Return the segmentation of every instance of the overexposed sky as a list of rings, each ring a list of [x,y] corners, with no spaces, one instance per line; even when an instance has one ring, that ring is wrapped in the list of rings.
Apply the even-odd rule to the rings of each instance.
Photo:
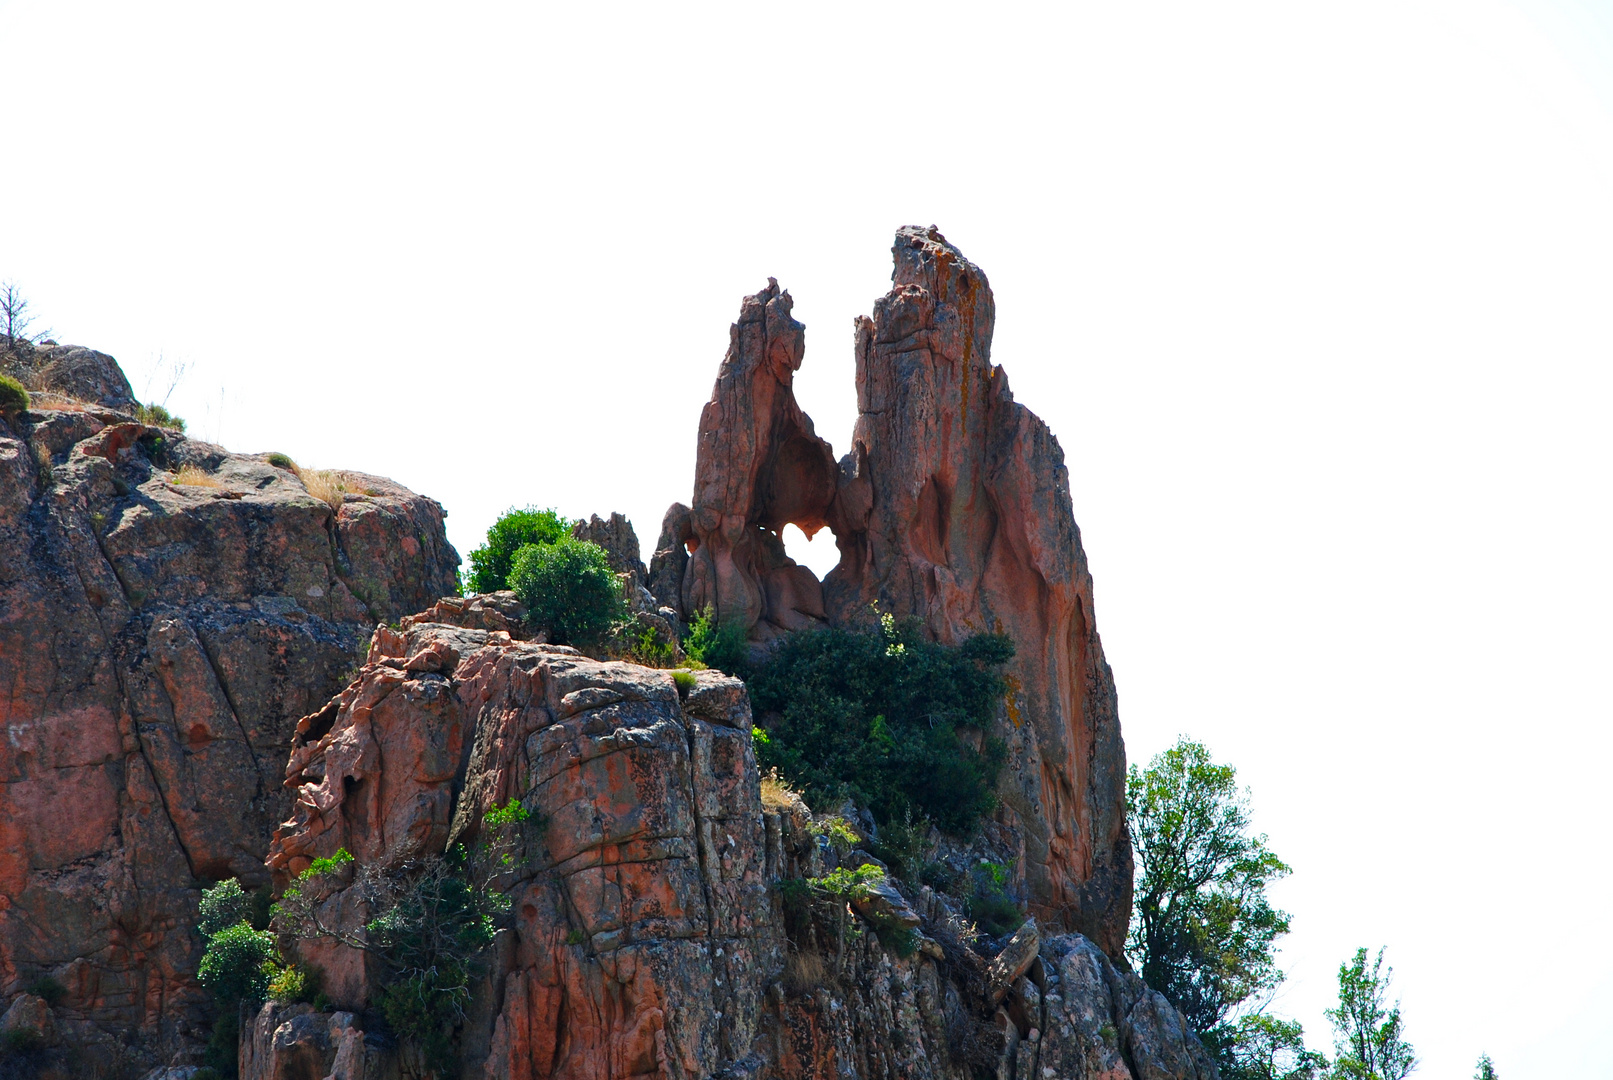
[[[1295,924],[1283,956],[1292,976],[1275,1006],[1326,1050],[1335,968],[1358,946],[1386,945],[1424,1077],[1466,1077],[1483,1051],[1505,1079],[1613,1077],[1609,835],[1613,328],[1613,2],[1584,0],[1223,4],[638,6],[0,3],[0,101],[6,102],[0,186],[0,278],[18,282],[57,338],[114,353],[144,397],[160,362],[190,365],[169,403],[205,439],[388,475],[442,501],[461,553],[512,503],[632,516],[647,555],[667,504],[690,497],[696,425],[742,297],[777,276],[809,330],[797,396],[840,453],[854,418],[851,321],[888,288],[890,235],[901,223],[936,224],[990,275],[999,310],[994,359],[1064,445],[1132,761],[1194,734],[1252,785],[1258,822],[1296,872],[1278,891]],[[828,533],[797,556],[823,572],[834,560]]]

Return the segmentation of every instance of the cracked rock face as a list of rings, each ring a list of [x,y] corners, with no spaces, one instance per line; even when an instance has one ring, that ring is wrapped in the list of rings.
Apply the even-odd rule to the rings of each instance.
[[[510,926],[494,940],[460,1034],[463,1075],[494,1080],[613,1078],[828,1080],[839,1077],[1050,1080],[1216,1080],[1215,1068],[1173,1008],[1079,933],[1044,937],[1034,919],[983,952],[958,902],[922,887],[909,897],[891,880],[836,916],[832,906],[788,939],[780,883],[871,861],[864,851],[837,852],[799,799],[783,807],[761,803],[744,684],[709,671],[681,693],[667,671],[589,659],[571,648],[517,640],[484,627],[474,598],[406,620],[401,630],[378,628],[360,676],[325,708],[301,721],[286,773],[297,806],[274,840],[268,864],[282,880],[342,847],[381,867],[464,839],[474,844],[485,812],[519,798],[531,816],[515,855]],[[243,1080],[292,1080],[284,1061],[337,1061],[336,1027],[355,1048],[367,1045],[340,1011],[327,1022],[266,1004],[242,1045]],[[349,946],[303,942],[299,948],[338,1008],[358,1011],[386,975]],[[361,937],[368,917],[351,874],[325,886],[320,918],[346,935]],[[349,1080],[393,1080],[396,1063],[374,1054],[342,1074]],[[918,947],[905,957],[885,947],[875,926],[915,931]]]
[[[511,894],[513,925],[500,936],[483,993],[461,1037],[472,1075],[525,1080],[536,1077],[712,1076],[751,1048],[765,987],[782,965],[782,943],[768,893],[758,782],[743,684],[708,671],[682,696],[667,671],[588,659],[567,647],[515,641],[506,633],[413,621],[404,631],[377,630],[368,663],[353,686],[299,726],[285,781],[296,792],[295,813],[276,836],[267,861],[278,875],[291,875],[344,846],[363,863],[385,865],[418,853],[438,853],[459,837],[474,840],[486,810],[519,798],[539,826],[526,830]],[[306,956],[325,971],[324,985],[340,1007],[359,1007],[375,987],[357,951],[337,945]],[[325,902],[334,917],[343,900],[340,890]],[[347,929],[362,934],[362,915]]]
[[[935,230],[908,227],[895,236],[893,287],[855,327],[858,416],[850,451],[838,462],[793,398],[792,380],[804,357],[804,327],[791,317],[791,298],[774,283],[745,301],[701,422],[693,501],[668,510],[650,572],[652,590],[689,620],[709,605],[721,621],[739,621],[756,643],[822,625],[867,626],[879,611],[918,618],[933,639],[953,643],[979,632],[1008,632],[1018,653],[1007,669],[1013,689],[996,725],[1011,755],[1000,788],[1002,824],[1022,837],[1019,864],[1039,919],[1086,934],[1113,956],[1121,955],[1129,916],[1133,860],[1124,827],[1124,761],[1114,685],[1096,629],[1092,583],[1072,511],[1069,470],[1048,426],[1012,398],[1003,369],[990,361],[995,302],[985,275]],[[822,582],[786,556],[779,532],[791,522],[809,535],[825,526],[835,534],[841,562]]]
[[[374,623],[420,609],[451,588],[457,557],[445,539],[440,506],[381,478],[346,474],[350,494],[338,510],[310,496],[293,473],[96,408],[83,411],[36,411],[0,419],[0,790],[0,994],[9,995],[45,974],[63,982],[69,994],[55,1012],[75,1040],[130,1036],[154,1054],[166,1055],[203,1037],[203,995],[193,980],[202,945],[192,929],[200,884],[237,875],[249,886],[269,882],[263,862],[271,832],[290,807],[280,783],[294,724],[347,682]],[[179,485],[175,471],[188,464],[208,476],[214,486]]]

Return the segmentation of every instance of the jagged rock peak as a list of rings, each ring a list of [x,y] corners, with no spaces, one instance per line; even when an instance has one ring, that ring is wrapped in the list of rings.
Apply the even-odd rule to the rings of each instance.
[[[980,632],[1006,632],[1019,650],[1008,670],[1014,690],[1002,708],[997,730],[1009,747],[1001,818],[1022,837],[1021,870],[1039,918],[1086,933],[1112,956],[1120,957],[1129,916],[1132,862],[1124,827],[1124,761],[1113,682],[1096,629],[1091,583],[1073,514],[1064,454],[1044,422],[1013,400],[1004,371],[990,363],[995,301],[986,275],[934,228],[904,227],[895,235],[893,287],[855,327],[858,416],[849,452],[838,462],[795,401],[790,384],[804,357],[804,328],[790,316],[790,296],[775,285],[745,300],[712,394],[701,415],[693,503],[669,509],[650,575],[658,596],[689,618],[709,605],[721,621],[740,621],[757,643],[812,626],[867,624],[877,610],[919,619],[933,639],[953,643]],[[841,559],[823,582],[787,557],[779,533],[788,524],[833,530]]]

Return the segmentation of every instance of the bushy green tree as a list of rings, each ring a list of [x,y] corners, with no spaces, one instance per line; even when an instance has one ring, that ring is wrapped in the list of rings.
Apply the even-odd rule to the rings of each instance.
[[[1002,742],[988,733],[994,713],[1006,690],[999,666],[1012,656],[1013,645],[1005,636],[985,635],[953,647],[926,641],[917,622],[898,623],[887,615],[874,633],[829,628],[786,637],[746,678],[758,720],[757,758],[764,768],[774,766],[819,807],[848,796],[871,809],[881,824],[926,818],[948,832],[964,834],[996,806],[994,787],[1005,754]]]
[[[517,550],[509,572],[509,583],[527,607],[529,624],[548,631],[551,641],[558,644],[587,645],[601,641],[615,623],[628,616],[619,580],[610,565],[608,554],[598,544],[565,537],[551,544],[529,544]]]
[[[1274,941],[1289,930],[1289,916],[1269,904],[1266,886],[1291,871],[1266,845],[1266,836],[1251,834],[1247,792],[1237,788],[1235,768],[1214,763],[1204,745],[1183,737],[1142,769],[1132,766],[1127,783],[1128,820],[1136,862],[1135,896],[1128,948],[1145,981],[1177,1006],[1223,1065],[1230,1067],[1239,1031],[1230,1021],[1238,1005],[1277,985],[1283,977],[1275,962]]]
[[[252,896],[243,890],[238,880],[231,878],[204,890],[199,903],[198,930],[206,939],[232,925],[251,922]]]
[[[1326,1075],[1327,1063],[1324,1056],[1305,1048],[1301,1024],[1261,1013],[1242,1016],[1230,1031],[1222,1049],[1221,1074],[1224,1080],[1316,1080]]]
[[[501,516],[488,531],[485,544],[471,552],[468,558],[469,568],[465,575],[464,588],[467,593],[484,593],[509,588],[508,579],[516,552],[527,544],[551,545],[570,535],[571,523],[554,510],[529,507],[524,509],[511,509]]]
[[[1499,1080],[1491,1059],[1488,1054],[1482,1054],[1477,1063],[1473,1080]]]
[[[238,922],[211,935],[198,971],[198,982],[211,993],[222,1010],[233,1012],[243,1000],[250,1005],[264,1002],[273,970],[271,962],[277,957],[273,935],[265,931],[256,931],[246,922]]]
[[[1404,1039],[1399,1003],[1386,1004],[1392,969],[1384,969],[1382,947],[1368,969],[1368,949],[1357,949],[1352,960],[1339,967],[1339,1007],[1325,1012],[1334,1028],[1336,1056],[1330,1076],[1334,1080],[1401,1080],[1417,1067],[1414,1049]]]

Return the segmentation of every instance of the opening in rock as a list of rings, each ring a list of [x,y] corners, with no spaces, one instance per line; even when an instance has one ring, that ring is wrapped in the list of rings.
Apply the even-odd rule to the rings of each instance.
[[[791,523],[784,526],[781,536],[786,552],[796,563],[809,569],[821,581],[839,562],[839,553],[832,530],[826,527],[818,531],[810,540],[797,525]]]

